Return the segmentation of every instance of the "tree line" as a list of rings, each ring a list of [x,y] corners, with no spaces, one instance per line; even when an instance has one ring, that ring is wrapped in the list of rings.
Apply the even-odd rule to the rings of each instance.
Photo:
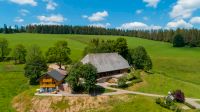
[[[13,28],[10,26],[4,25],[4,28],[0,28],[0,33],[21,33],[25,32],[30,33],[52,34],[78,34],[97,35],[113,35],[126,36],[142,38],[159,41],[169,42],[172,43],[174,38],[174,35],[178,34],[182,35],[184,40],[186,46],[187,45],[193,47],[200,47],[200,30],[198,29],[178,29],[174,30],[170,29],[148,30],[126,30],[105,28],[89,26],[81,26],[61,25],[28,25],[24,27],[18,27],[16,24],[14,28]]]

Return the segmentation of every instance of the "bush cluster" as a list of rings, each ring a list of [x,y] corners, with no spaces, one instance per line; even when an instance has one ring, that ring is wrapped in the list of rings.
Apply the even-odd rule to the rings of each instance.
[[[127,87],[129,85],[126,84],[127,80],[127,77],[125,76],[123,76],[119,78],[118,81],[118,87],[123,88]]]
[[[183,103],[185,102],[185,98],[184,94],[181,90],[177,90],[172,93],[170,93],[167,97],[163,98],[158,98],[156,99],[156,103],[165,108],[172,110],[176,112],[181,112],[182,110],[175,104],[176,102]]]
[[[181,112],[182,110],[181,111],[180,107],[177,106],[174,101],[171,101],[164,98],[157,98],[156,101],[156,103],[165,108],[172,110],[176,112]]]
[[[140,76],[140,71],[136,71],[133,73],[132,71],[130,74],[126,75],[123,76],[118,79],[118,83],[117,83],[119,88],[125,88],[129,86],[133,86],[132,85],[137,83],[142,82],[142,80]],[[126,83],[128,81],[131,83]]]
[[[172,93],[174,97],[177,102],[184,103],[185,102],[185,98],[184,94],[181,90],[177,90]]]

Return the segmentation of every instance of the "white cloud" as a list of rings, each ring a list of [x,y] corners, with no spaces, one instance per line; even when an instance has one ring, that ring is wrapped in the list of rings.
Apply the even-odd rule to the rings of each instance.
[[[179,20],[178,20],[167,23],[167,26],[165,27],[170,28],[191,28],[194,26],[192,24],[188,23],[182,19],[181,19]]]
[[[47,2],[46,9],[49,10],[55,10],[58,5],[57,3],[52,0],[44,0],[42,1]]]
[[[138,9],[137,11],[136,9],[136,14],[140,14],[144,11],[142,9]]]
[[[96,24],[90,24],[89,26],[99,27],[106,28],[112,25],[109,23],[104,24],[98,23],[94,23]]]
[[[28,5],[37,6],[37,2],[34,0],[11,0],[9,1],[20,5]]]
[[[178,0],[177,2],[173,7],[172,11],[170,13],[170,17],[172,18],[176,18],[180,19],[184,18],[188,18],[192,16],[193,12],[200,8],[200,0]]]
[[[62,15],[58,14],[59,15],[53,15],[47,16],[41,15],[43,16],[37,16],[37,19],[41,22],[39,23],[48,24],[56,24],[64,22],[66,20]]]
[[[200,24],[200,17],[194,17],[190,19],[190,23],[195,24]]]
[[[161,29],[162,27],[161,26],[157,26],[153,25],[149,26],[147,24],[140,22],[129,22],[131,23],[126,23],[122,24],[119,28],[118,26],[117,29],[132,30],[147,30],[152,29],[156,30],[157,29]]]
[[[25,16],[30,13],[29,11],[25,9],[22,9],[18,12],[23,16]]]
[[[84,17],[88,19],[88,20],[92,22],[96,22],[105,20],[105,16],[106,18],[108,16],[108,12],[107,11],[103,11],[101,12],[97,12],[93,14],[90,16],[84,15]]]
[[[20,23],[24,22],[24,19],[20,18],[21,17],[16,17],[14,20],[15,22]]]
[[[143,2],[147,3],[148,8],[149,7],[153,7],[156,8],[158,4],[160,1],[161,0],[143,0]]]

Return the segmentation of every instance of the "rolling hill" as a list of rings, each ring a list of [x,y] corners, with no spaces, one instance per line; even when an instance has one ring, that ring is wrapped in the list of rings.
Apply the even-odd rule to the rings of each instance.
[[[154,74],[146,75],[144,77],[146,83],[136,89],[138,91],[146,92],[150,93],[165,94],[171,90],[180,89],[184,91],[186,96],[189,97],[200,98],[200,57],[200,48],[191,48],[187,47],[181,48],[173,48],[171,44],[163,42],[141,39],[142,38],[126,37],[122,37],[127,39],[128,44],[129,48],[134,48],[138,46],[144,46],[151,57],[153,62],[153,70]],[[83,57],[82,53],[84,49],[92,38],[109,39],[115,39],[123,36],[111,36],[83,35],[79,35],[43,34],[36,34],[21,33],[17,34],[0,34],[0,38],[4,38],[8,39],[11,48],[18,44],[24,44],[28,49],[31,45],[36,44],[41,47],[42,51],[44,52],[55,43],[59,40],[67,40],[70,48],[71,48],[71,53],[70,57],[71,57],[73,61],[78,61]],[[0,109],[8,109],[12,110],[10,105],[13,97],[24,90],[28,89],[27,79],[23,75],[23,65],[19,65],[15,66],[12,62],[0,62],[0,79],[2,80],[0,83],[1,87],[0,87]],[[135,87],[134,89],[130,87],[129,90],[135,90]],[[17,89],[23,85],[22,89]]]

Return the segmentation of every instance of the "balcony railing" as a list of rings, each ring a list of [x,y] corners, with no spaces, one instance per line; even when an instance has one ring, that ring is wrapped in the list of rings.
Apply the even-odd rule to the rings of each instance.
[[[50,79],[43,79],[42,82],[52,82],[54,80]]]
[[[41,84],[40,87],[45,88],[45,87],[48,88],[55,88],[57,86],[54,84]]]

